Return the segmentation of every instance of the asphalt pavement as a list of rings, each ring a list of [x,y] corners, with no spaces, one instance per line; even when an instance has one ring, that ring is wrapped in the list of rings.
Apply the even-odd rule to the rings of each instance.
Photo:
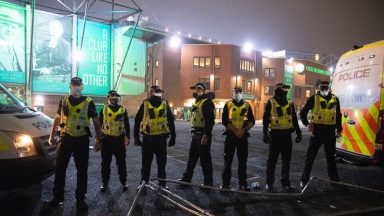
[[[290,178],[295,189],[291,191],[284,191],[281,187],[279,181],[281,165],[279,160],[276,170],[276,179],[274,191],[270,193],[265,193],[265,175],[268,146],[262,142],[262,128],[261,123],[257,122],[256,126],[250,130],[248,163],[247,165],[248,181],[249,185],[253,183],[260,185],[260,189],[254,191],[259,194],[244,194],[207,189],[203,190],[196,186],[180,186],[171,182],[167,184],[170,191],[215,215],[352,215],[384,215],[384,192],[380,192],[384,187],[384,168],[369,166],[362,167],[349,164],[338,163],[339,174],[342,182],[349,185],[335,185],[328,182],[326,163],[323,148],[319,150],[311,176],[319,177],[311,182],[305,192],[300,195],[299,183],[309,138],[309,133],[303,128],[303,142],[293,144]],[[48,202],[52,197],[53,175],[40,183],[26,187],[0,193],[0,215],[127,215],[136,194],[136,189],[140,183],[141,155],[141,148],[133,145],[133,139],[127,149],[128,191],[123,191],[119,182],[115,160],[111,164],[111,177],[109,187],[106,193],[100,193],[101,177],[101,161],[100,152],[96,153],[90,149],[90,155],[88,175],[88,191],[86,201],[89,206],[88,212],[77,212],[75,199],[76,179],[76,171],[73,159],[71,159],[67,172],[64,204],[56,209],[48,209]],[[177,136],[176,146],[168,148],[167,173],[167,179],[177,179],[181,177],[186,165],[191,137],[188,121],[176,121],[176,127]],[[133,210],[133,215],[182,215],[187,213],[148,189],[137,198],[137,204]],[[225,136],[221,135],[225,128],[219,123],[215,125],[211,152],[212,156],[214,173],[214,186],[218,188],[221,184],[221,173],[224,165],[223,154]],[[232,167],[231,189],[237,190],[237,159],[235,155]],[[198,184],[203,183],[202,171],[198,163],[191,183]],[[155,178],[157,171],[155,158],[152,164],[151,178]]]

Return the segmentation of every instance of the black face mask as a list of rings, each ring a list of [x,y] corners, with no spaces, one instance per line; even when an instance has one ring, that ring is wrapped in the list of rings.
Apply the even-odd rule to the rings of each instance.
[[[119,99],[117,98],[113,99],[110,99],[110,104],[115,106],[119,104],[118,103]]]
[[[281,89],[282,88],[277,88],[275,91],[275,95],[276,97],[285,98],[286,97],[288,92]]]
[[[197,98],[198,96],[199,95],[195,92],[193,92],[192,96],[194,97],[192,98]]]

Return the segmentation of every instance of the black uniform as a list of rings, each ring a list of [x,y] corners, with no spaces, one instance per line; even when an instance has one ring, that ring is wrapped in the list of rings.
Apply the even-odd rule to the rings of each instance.
[[[336,125],[313,124],[314,127],[307,152],[304,169],[301,180],[305,185],[308,182],[312,168],[313,163],[315,159],[319,149],[322,143],[324,144],[324,149],[326,156],[328,171],[329,178],[333,181],[339,181],[339,176],[337,170],[335,158],[336,145],[336,141],[335,130],[341,133],[342,129],[340,105],[338,98],[336,101]],[[313,94],[307,101],[300,113],[300,117],[303,123],[306,127],[309,123],[307,117],[308,112],[313,109],[315,101],[315,97]],[[332,98],[333,94],[329,93],[326,97],[321,96],[319,92],[316,93],[328,101]]]
[[[299,127],[297,117],[293,103],[292,104],[291,109],[293,128],[280,130],[272,129],[270,132],[270,137],[269,150],[267,162],[267,168],[266,172],[267,178],[266,182],[268,186],[272,187],[275,179],[275,169],[278,158],[281,152],[282,167],[281,174],[281,184],[285,186],[290,186],[289,174],[291,157],[292,149],[292,141],[291,134],[295,130],[301,141],[301,131]],[[269,99],[266,105],[263,117],[263,133],[266,134],[268,133],[268,129],[270,122],[270,120],[272,105]],[[285,106],[289,103],[285,96],[281,97],[275,95],[274,98],[280,106]]]
[[[107,185],[109,181],[111,169],[110,168],[110,164],[112,160],[112,155],[116,156],[116,164],[118,168],[118,173],[120,177],[120,182],[125,186],[127,174],[126,169],[126,160],[125,162],[126,154],[126,150],[124,142],[126,136],[130,139],[130,127],[128,115],[126,109],[123,115],[124,121],[124,126],[125,132],[119,136],[110,136],[102,133],[101,142],[102,147],[101,150],[102,164],[101,162],[102,169],[101,169],[103,185]],[[104,114],[104,107],[99,114],[99,118],[101,126],[103,126]],[[110,109],[114,112],[116,112],[120,109],[121,105],[114,106],[108,105]]]
[[[88,135],[78,137],[74,137],[64,133],[60,133],[60,141],[57,149],[56,156],[55,178],[54,183],[53,193],[56,200],[64,200],[64,193],[65,181],[66,169],[72,154],[74,155],[74,159],[77,171],[77,179],[76,200],[83,200],[87,191],[87,176],[89,153],[89,136],[91,136],[90,131]],[[97,117],[96,107],[93,101],[90,101],[88,109],[88,116],[91,120],[91,118]],[[83,96],[79,98],[74,98],[73,96],[69,96],[69,101],[73,107],[83,102],[87,98]],[[62,104],[62,102],[60,99],[59,108],[57,112],[60,116]]]
[[[205,123],[204,128],[192,128],[192,140],[190,145],[189,156],[186,169],[183,175],[182,181],[191,182],[193,175],[194,169],[200,156],[200,161],[203,172],[205,185],[212,185],[213,181],[213,174],[211,153],[210,152],[212,140],[212,129],[215,123],[214,120],[214,104],[210,98],[205,94],[196,98],[196,102],[203,99],[208,98],[202,105],[202,112]],[[204,134],[208,137],[208,143],[205,145],[201,145],[201,141]]]
[[[247,181],[246,183],[247,176],[246,172],[247,166],[246,167],[248,155],[248,137],[251,135],[247,131],[242,138],[238,138],[233,132],[229,131],[225,131],[226,137],[224,145],[224,169],[222,175],[223,187],[229,188],[231,176],[231,166],[233,159],[235,151],[237,148],[238,168],[238,172],[239,186],[247,187]],[[230,123],[228,108],[227,104],[223,107],[222,122],[225,127]],[[247,123],[255,124],[255,120],[252,109],[249,105],[248,111],[246,115],[248,120],[247,119]],[[239,107],[245,103],[244,99],[238,102],[236,100],[232,100],[232,103]]]
[[[142,153],[142,164],[141,175],[142,173],[141,181],[144,181],[148,183],[150,175],[151,165],[153,159],[154,153],[156,156],[157,165],[158,171],[158,178],[166,179],[166,173],[165,169],[167,158],[167,145],[166,141],[170,134],[152,135],[143,134]],[[140,140],[140,126],[143,118],[144,112],[144,104],[142,104],[139,109],[137,114],[135,118],[134,133],[134,137],[136,142]],[[167,117],[168,125],[171,137],[170,139],[174,141],[176,137],[174,121],[174,117],[170,108],[167,103]],[[162,98],[155,96],[151,96],[148,100],[151,105],[155,107],[159,107],[162,102]],[[160,181],[159,186],[165,186],[165,182]]]

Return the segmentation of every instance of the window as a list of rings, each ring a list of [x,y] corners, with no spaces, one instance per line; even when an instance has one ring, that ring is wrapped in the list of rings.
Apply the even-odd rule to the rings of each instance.
[[[158,80],[157,78],[155,81],[155,85],[158,86],[159,85]]]
[[[309,98],[311,94],[311,91],[310,90],[306,90],[306,98]]]
[[[275,79],[275,68],[265,68],[264,77],[268,79]]]
[[[252,81],[248,81],[247,84],[246,92],[251,93],[252,91]]]
[[[274,87],[272,86],[264,86],[264,95],[269,96],[273,95],[273,93]]]
[[[215,57],[215,61],[214,59],[215,63],[215,69],[220,69],[221,65],[221,61],[220,57]]]
[[[247,85],[246,87],[247,84],[247,81],[246,80],[242,80],[242,84],[241,82],[242,85],[241,86],[244,93],[246,90]]]
[[[155,62],[155,68],[158,68],[159,64],[159,61],[157,59]]]
[[[198,82],[203,83],[207,90],[211,89],[210,88],[210,78],[199,78]]]
[[[219,78],[215,78],[214,81],[214,90],[219,90],[220,88],[220,79]]]
[[[295,98],[301,98],[301,87],[297,86],[295,88]]]
[[[255,66],[255,62],[250,60],[241,59],[240,62],[240,69],[241,71],[254,72]]]
[[[194,57],[193,60],[193,68],[196,69],[209,69],[211,66],[211,58],[209,57]]]

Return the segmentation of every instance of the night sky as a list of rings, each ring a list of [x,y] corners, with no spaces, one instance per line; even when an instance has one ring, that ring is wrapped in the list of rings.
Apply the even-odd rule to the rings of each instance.
[[[188,33],[202,34],[225,42],[242,46],[247,41],[251,41],[255,49],[262,51],[269,49],[274,51],[283,50],[302,51],[341,54],[351,49],[354,44],[361,45],[384,39],[384,0],[251,0],[137,0],[138,5],[143,9],[143,15],[148,17],[150,22],[167,26]]]

